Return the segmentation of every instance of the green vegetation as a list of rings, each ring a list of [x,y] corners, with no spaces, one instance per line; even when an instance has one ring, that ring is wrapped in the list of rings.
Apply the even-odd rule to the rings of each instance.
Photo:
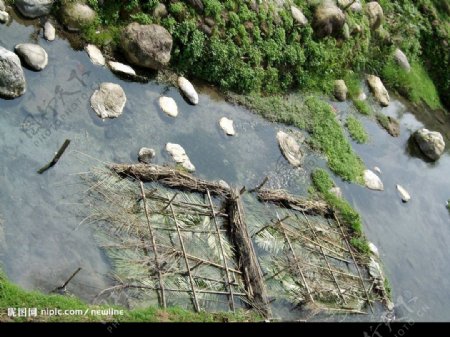
[[[407,98],[413,103],[417,103],[424,101],[430,108],[435,109],[442,108],[438,93],[434,84],[425,70],[419,63],[415,62],[412,64],[410,72],[407,72],[396,64],[394,60],[386,64],[382,71],[382,77],[388,86],[395,89],[403,96]]]
[[[83,32],[84,38],[97,44],[114,48],[120,45],[119,40],[120,30],[132,20],[144,24],[157,23],[169,30],[174,38],[171,65],[178,72],[201,78],[229,90],[241,93],[282,93],[291,89],[310,90],[331,94],[333,79],[345,78],[356,107],[361,113],[368,114],[370,110],[366,103],[356,101],[352,83],[347,79],[349,72],[355,79],[364,73],[379,74],[393,88],[414,101],[424,100],[432,109],[440,106],[436,87],[446,107],[450,106],[450,68],[448,39],[450,34],[448,4],[443,0],[425,0],[379,1],[385,14],[385,21],[382,27],[375,31],[370,30],[367,17],[364,13],[357,13],[350,10],[346,11],[347,23],[351,37],[345,40],[341,31],[335,37],[317,38],[309,23],[305,28],[295,23],[288,7],[278,8],[271,2],[267,5],[260,5],[256,12],[250,3],[240,0],[203,0],[204,8],[203,13],[186,2],[149,0],[109,1],[100,6],[97,0],[86,0],[99,14],[98,21]],[[392,52],[397,47],[402,48],[414,69],[406,76],[393,61]],[[296,4],[312,23],[315,2],[296,0]],[[153,11],[159,3],[164,3],[170,15],[162,18],[152,16]],[[432,84],[427,71],[436,85]]]
[[[350,115],[347,119],[346,124],[348,130],[352,139],[359,143],[365,143],[368,141],[369,137],[366,131],[360,121],[353,116]]]
[[[368,243],[362,232],[362,221],[360,216],[351,206],[347,201],[328,191],[334,186],[334,183],[326,171],[322,169],[316,169],[312,174],[312,180],[314,188],[318,191],[329,205],[339,212],[340,215],[343,220],[350,228],[352,232],[352,236],[350,243],[360,252],[365,255],[371,254]]]
[[[376,118],[378,122],[384,129],[388,130],[389,128],[389,120],[388,116],[385,115],[381,113],[377,113],[376,116]]]
[[[386,277],[384,280],[384,288],[389,299],[392,300],[392,288],[390,283],[388,279]]]
[[[364,165],[361,159],[356,155],[344,134],[342,127],[337,120],[335,113],[330,105],[313,96],[303,99],[296,95],[292,95],[287,97],[275,96],[264,97],[255,95],[249,95],[245,96],[229,94],[229,99],[245,106],[259,113],[268,120],[295,126],[308,131],[311,135],[309,142],[312,147],[320,151],[326,155],[330,169],[345,180],[356,182],[361,182]]]
[[[364,115],[372,115],[372,109],[368,103],[366,101],[362,100],[354,99],[356,100],[353,100],[354,105],[359,112]]]
[[[238,322],[249,321],[258,321],[262,319],[255,314],[244,311],[238,311],[235,313],[214,313],[202,312],[198,313],[175,307],[164,310],[152,307],[144,309],[128,310],[114,306],[109,307],[89,305],[76,298],[72,297],[57,295],[47,295],[34,291],[26,291],[8,281],[4,274],[0,270],[0,321],[8,321],[12,320],[16,322],[30,321],[63,322],[166,322],[223,322],[234,321]],[[38,308],[38,317],[8,317],[7,308]],[[44,316],[39,314],[44,309],[81,310],[88,314],[74,315],[50,316]],[[123,310],[123,315],[109,316],[99,316],[90,310],[109,309]]]

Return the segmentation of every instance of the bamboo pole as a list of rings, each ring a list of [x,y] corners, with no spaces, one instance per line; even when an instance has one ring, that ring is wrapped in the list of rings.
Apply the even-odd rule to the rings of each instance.
[[[147,205],[145,192],[143,183],[144,182],[140,181],[140,187],[142,195],[144,207],[145,214],[147,222],[147,226],[149,231],[152,244],[153,251],[155,259],[155,264],[158,274],[159,281],[161,292],[161,296],[163,308],[166,309],[167,306],[164,286],[162,277],[162,273],[160,267],[158,251],[157,249],[155,236],[152,228],[149,216]]]
[[[199,312],[200,310],[194,283],[189,265],[188,259],[186,255],[186,252],[183,239],[182,236],[175,214],[174,209],[171,203],[169,203],[172,214],[177,230],[178,235],[183,253],[184,258],[186,267],[188,274],[193,295],[194,303],[194,308],[196,312]]]
[[[314,300],[308,285],[307,283],[299,262],[296,255],[291,243],[291,242],[285,230],[282,222],[277,212],[278,223],[277,223],[281,229],[286,241],[287,241],[290,250],[302,279],[304,285],[306,290],[307,290],[308,296],[311,302],[315,303],[315,300]]]
[[[326,263],[329,273],[330,273],[337,288],[339,293],[340,298],[341,297],[345,304],[347,303],[344,296],[343,295],[342,290],[332,270],[328,260],[321,246],[319,246],[320,251]],[[306,221],[307,225],[310,229],[318,245],[318,237],[315,231],[311,225],[308,218],[306,216],[304,212],[302,210],[302,213]]]
[[[235,312],[234,298],[233,291],[231,283],[230,276],[228,268],[228,265],[224,249],[218,223],[216,217],[214,208],[209,190],[207,190],[207,194],[211,209],[215,226],[217,236],[218,236],[219,243],[223,260],[226,271],[226,275],[229,289],[230,301],[230,306],[233,312]]]
[[[37,171],[38,174],[42,174],[49,169],[55,165],[57,165],[56,164],[64,153],[71,141],[68,139],[66,139],[62,146],[59,149],[55,154],[52,160],[47,164],[41,168]]]
[[[360,280],[362,286],[364,290],[366,297],[366,299],[368,303],[372,313],[374,312],[373,309],[370,299],[369,295],[365,286],[364,283],[362,275],[355,258],[351,247],[345,234],[343,230],[339,220],[335,213],[333,211],[333,215],[336,221],[346,244],[348,248],[350,254],[353,260],[355,267],[357,270]]]

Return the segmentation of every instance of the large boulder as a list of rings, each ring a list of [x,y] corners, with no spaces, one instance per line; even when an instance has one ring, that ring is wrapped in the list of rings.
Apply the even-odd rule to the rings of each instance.
[[[374,30],[378,29],[381,25],[383,21],[384,15],[383,10],[379,3],[375,1],[373,1],[366,4],[366,12],[369,20],[369,24],[372,30]]]
[[[14,53],[0,46],[0,97],[9,98],[15,98],[20,96],[24,94],[26,90],[26,83],[23,70],[21,64],[19,57]]]
[[[317,7],[314,14],[314,18],[313,27],[317,36],[319,37],[323,37],[331,35],[337,35],[341,33],[344,24],[346,19],[345,15],[341,9],[333,2],[328,0],[326,0]]]
[[[344,81],[345,80],[336,80],[334,83],[334,96],[335,96],[337,100],[344,102],[347,98],[348,89]]]
[[[406,72],[410,72],[411,68],[411,67],[406,55],[398,48],[397,48],[394,53],[394,58],[401,68],[402,67]]]
[[[54,0],[14,0],[14,4],[19,11],[22,15],[28,18],[35,18],[49,14],[53,5]]]
[[[276,137],[280,148],[284,156],[292,166],[296,167],[300,166],[302,162],[303,154],[299,145],[295,138],[282,131],[279,131]]]
[[[368,84],[376,99],[382,106],[388,106],[390,102],[390,98],[388,92],[382,82],[380,78],[374,75],[369,75],[368,74],[367,79]]]
[[[15,51],[17,55],[19,55],[26,65],[33,70],[38,71],[42,70],[47,66],[48,62],[48,55],[44,49],[40,46],[36,44],[28,43],[20,44],[15,46]]]
[[[130,23],[124,30],[121,37],[123,51],[129,62],[136,65],[157,70],[169,64],[173,42],[171,34],[163,27],[155,24],[147,25],[141,25],[137,23]]]
[[[434,131],[430,131],[427,129],[423,128],[416,131],[413,135],[415,141],[418,145],[423,154],[427,156],[430,159],[434,161],[438,160],[444,151],[445,147],[445,143],[443,137],[439,132]]]
[[[78,31],[82,28],[87,26],[93,23],[97,16],[96,12],[92,8],[85,4],[80,2],[65,2],[61,8],[61,20],[68,30],[73,31]]]
[[[121,115],[123,111],[127,99],[124,91],[120,85],[112,83],[102,83],[99,89],[95,91],[90,100],[91,106],[97,114],[97,115],[103,119],[108,118],[115,118]]]

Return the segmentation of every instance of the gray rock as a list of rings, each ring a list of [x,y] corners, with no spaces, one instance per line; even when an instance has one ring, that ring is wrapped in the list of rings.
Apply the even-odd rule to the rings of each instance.
[[[187,0],[188,3],[194,8],[201,13],[202,13],[204,9],[204,5],[202,0]]]
[[[56,31],[55,27],[50,23],[52,22],[47,21],[44,25],[44,36],[46,40],[50,41],[54,41],[56,37]]]
[[[373,1],[366,4],[366,12],[368,16],[369,22],[369,24],[372,30],[374,30],[378,29],[381,25],[383,21],[384,15],[383,10],[379,3],[375,1]]]
[[[368,75],[367,77],[367,81],[371,90],[373,93],[378,102],[383,106],[388,106],[390,102],[390,98],[389,95],[380,78],[374,75]]]
[[[4,1],[2,0],[0,0],[0,11],[6,11],[6,7]]]
[[[167,66],[170,60],[173,41],[170,33],[163,27],[155,24],[147,25],[141,25],[137,23],[131,23],[123,30],[121,41],[121,45],[125,55],[130,63],[143,67],[157,70]]]
[[[361,12],[362,10],[362,5],[360,1],[361,0],[352,1],[354,0],[339,0],[337,1],[340,8],[345,9],[350,5],[349,9],[355,12]]]
[[[371,256],[369,266],[369,273],[374,279],[383,280],[384,280],[384,276],[381,268],[378,262],[376,262]]]
[[[116,73],[124,75],[135,76],[136,74],[135,70],[129,66],[121,63],[120,62],[108,61],[108,64],[111,70]]]
[[[377,247],[371,242],[369,242],[368,245],[370,252],[377,257],[379,257],[379,251]]]
[[[233,123],[233,120],[229,119],[225,117],[222,117],[219,122],[220,127],[225,131],[226,135],[233,136],[236,134]]]
[[[343,197],[342,190],[338,187],[334,186],[336,187],[332,187],[328,192],[334,194],[336,197],[341,198]]]
[[[105,64],[105,59],[102,53],[99,48],[94,45],[90,44],[88,44],[85,48],[85,49],[93,64],[104,66]]]
[[[443,153],[445,148],[445,143],[442,135],[438,132],[434,131],[430,131],[424,128],[416,131],[413,135],[415,141],[418,145],[423,154],[427,156],[430,159],[434,161],[438,160]]]
[[[381,169],[379,167],[375,166],[374,166],[374,168],[373,168],[375,172],[376,172],[381,175],[382,173]]]
[[[364,178],[365,186],[370,189],[373,190],[377,190],[382,191],[385,189],[381,180],[373,171],[369,170],[365,170],[364,173]]]
[[[9,98],[14,98],[18,97],[22,95],[26,92],[26,82],[24,74],[19,57],[14,53],[0,46],[0,97]]]
[[[167,143],[166,146],[166,150],[172,157],[175,162],[182,165],[186,170],[190,172],[194,172],[195,171],[195,167],[191,162],[184,149],[179,144]]]
[[[411,198],[409,193],[407,192],[405,188],[400,185],[397,184],[396,186],[397,190],[399,193],[403,202],[408,202]]]
[[[347,98],[348,89],[344,81],[345,80],[336,80],[334,83],[334,96],[340,101],[344,102]]]
[[[162,110],[168,115],[172,117],[177,117],[178,113],[178,108],[176,103],[174,99],[170,97],[169,97],[164,96],[159,98],[159,104]]]
[[[97,114],[97,115],[103,119],[108,118],[115,118],[121,115],[123,111],[127,99],[125,93],[120,85],[112,83],[102,83],[99,89],[95,91],[90,100],[91,106]]]
[[[331,35],[338,35],[341,31],[346,20],[345,15],[342,11],[334,2],[329,0],[325,0],[320,4],[318,5],[314,14],[314,19],[313,26],[316,33],[318,37],[323,37]]]
[[[295,21],[302,27],[306,26],[308,24],[308,20],[300,9],[293,5],[291,7],[291,13]]]
[[[342,34],[345,40],[349,40],[351,36],[350,31],[350,29],[347,23],[345,23],[342,28]]]
[[[150,164],[152,160],[155,156],[156,154],[154,149],[144,147],[140,149],[138,155],[138,161],[142,163],[149,164]]]
[[[47,66],[48,62],[48,56],[45,50],[40,46],[36,44],[25,43],[23,44],[19,44],[15,46],[15,51],[21,58],[27,66],[34,70],[39,71],[43,70]]]
[[[165,5],[161,3],[160,3],[154,8],[153,12],[153,16],[156,18],[163,18],[167,16],[168,14],[168,13],[167,9]]]
[[[92,8],[87,5],[83,3],[77,2],[67,2],[62,5],[60,16],[63,23],[69,31],[78,31],[82,28],[87,26],[92,23],[93,23],[96,18],[97,14]]]
[[[297,167],[301,165],[303,157],[303,154],[299,145],[295,138],[282,131],[279,131],[276,137],[279,144],[281,150],[284,156],[292,166]]]
[[[49,14],[53,5],[54,0],[14,0],[14,4],[19,11],[22,15],[28,18],[35,18]]]
[[[401,67],[408,72],[410,72],[411,68],[411,67],[406,55],[398,48],[397,48],[394,53],[394,58],[396,61],[400,66]]]
[[[180,89],[184,95],[189,101],[192,104],[197,105],[199,101],[199,98],[197,93],[194,87],[190,81],[183,77],[179,77],[177,81]]]
[[[9,14],[5,11],[0,10],[0,23],[4,23],[8,22],[9,18]]]

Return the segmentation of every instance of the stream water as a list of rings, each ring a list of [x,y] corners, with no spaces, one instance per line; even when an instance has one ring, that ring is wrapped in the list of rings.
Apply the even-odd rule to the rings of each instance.
[[[0,26],[0,44],[11,51],[17,43],[37,42],[49,53],[49,64],[45,70],[38,73],[26,70],[27,94],[15,100],[0,100],[0,212],[3,222],[0,232],[0,265],[12,281],[28,289],[37,289],[47,292],[60,285],[79,267],[84,268],[68,286],[69,291],[88,301],[110,284],[108,260],[93,238],[91,227],[81,225],[87,187],[81,183],[80,175],[107,162],[136,162],[139,148],[145,146],[156,149],[156,163],[171,162],[163,147],[168,142],[182,144],[196,168],[198,176],[212,180],[223,179],[234,185],[256,186],[265,176],[269,176],[271,187],[282,187],[296,193],[305,193],[309,183],[309,173],[313,167],[326,165],[319,156],[308,155],[305,167],[293,171],[282,156],[275,139],[276,132],[286,126],[270,123],[242,108],[228,104],[208,86],[200,86],[200,104],[194,107],[186,103],[175,88],[151,82],[146,84],[129,82],[119,79],[107,69],[93,65],[84,51],[75,51],[64,38],[49,42],[36,34],[36,22],[24,22],[15,17],[11,23]],[[383,172],[384,192],[374,192],[334,177],[346,197],[364,218],[364,229],[369,239],[377,245],[388,277],[392,284],[397,320],[448,320],[450,311],[449,251],[450,243],[449,213],[444,204],[450,196],[450,181],[447,177],[450,166],[449,147],[438,163],[428,163],[407,149],[409,134],[423,125],[444,132],[448,143],[449,123],[437,125],[426,113],[412,112],[402,100],[394,99],[389,107],[382,109],[383,113],[397,117],[401,123],[401,136],[393,139],[371,119],[362,118],[371,138],[370,144],[353,146],[369,168],[379,166]],[[126,92],[127,102],[123,115],[113,120],[101,121],[90,107],[88,99],[101,82],[119,83]],[[169,118],[160,111],[156,101],[162,93],[176,99],[180,113],[176,119]],[[68,150],[57,165],[41,176],[35,171],[48,162],[66,138],[72,141]],[[224,116],[234,119],[237,137],[226,137],[217,122]],[[413,197],[409,203],[403,204],[395,189],[397,183],[405,187]],[[352,107],[335,103],[338,110],[344,114]]]

